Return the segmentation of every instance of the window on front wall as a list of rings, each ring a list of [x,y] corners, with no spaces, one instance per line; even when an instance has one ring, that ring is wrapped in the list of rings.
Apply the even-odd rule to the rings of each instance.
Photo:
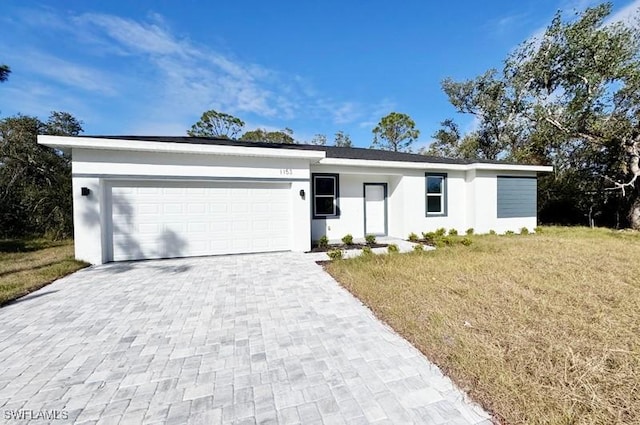
[[[426,183],[426,216],[444,216],[447,214],[446,193],[446,183],[447,175],[440,173],[426,173],[425,177]]]
[[[313,184],[312,188],[313,192],[313,214],[314,218],[339,217],[339,211],[338,199],[339,191],[339,180],[337,174],[314,174],[312,177]]]

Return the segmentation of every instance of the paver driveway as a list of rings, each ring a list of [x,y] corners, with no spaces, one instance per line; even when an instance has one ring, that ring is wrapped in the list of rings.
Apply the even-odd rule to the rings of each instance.
[[[398,423],[471,424],[491,422],[481,409],[464,401],[463,394],[413,347],[377,320],[366,308],[302,253],[270,254],[200,258],[113,264],[82,270],[0,310],[0,423],[40,423],[44,421],[8,419],[13,415],[59,414],[56,423],[138,424],[143,423],[239,423],[321,424]]]

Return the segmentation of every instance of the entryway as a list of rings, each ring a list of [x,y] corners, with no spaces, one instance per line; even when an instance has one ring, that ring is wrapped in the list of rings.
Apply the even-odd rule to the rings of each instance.
[[[364,212],[365,234],[372,234],[378,236],[382,236],[387,235],[387,183],[364,183]]]

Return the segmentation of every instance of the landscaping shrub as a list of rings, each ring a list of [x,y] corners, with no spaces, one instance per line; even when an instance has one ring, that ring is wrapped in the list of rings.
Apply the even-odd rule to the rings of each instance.
[[[323,235],[318,241],[318,246],[321,248],[327,248],[328,246],[329,241],[327,236],[325,235]]]
[[[445,235],[446,233],[446,229],[444,228],[437,228],[434,233],[436,237],[440,237]]]
[[[464,237],[460,242],[462,245],[466,246],[470,246],[472,243],[472,239],[468,237]]]
[[[372,254],[372,250],[370,246],[364,246],[362,249],[362,254],[365,255],[370,255]]]
[[[408,240],[412,242],[417,242],[419,238],[418,239],[418,235],[413,232],[411,232],[408,236]]]
[[[537,234],[539,233],[543,233],[543,228],[538,226],[534,228],[534,232]]]
[[[497,234],[495,230],[491,229],[490,231],[489,229],[489,234],[491,235],[495,235]]]
[[[335,260],[342,259],[343,257],[343,251],[339,249],[335,249],[327,251],[327,255],[331,260]]]
[[[470,236],[474,234],[474,229],[472,228],[468,228],[466,231],[466,235]]]
[[[353,237],[351,234],[347,234],[342,238],[342,242],[346,245],[352,245],[353,243]]]
[[[509,230],[505,232],[505,235],[510,236],[515,234],[515,232],[510,230]]]
[[[448,233],[451,236],[456,236],[458,235],[458,231],[455,229],[453,228],[449,230]]]
[[[527,227],[522,227],[520,230],[520,234],[523,235],[528,235],[530,233]]]
[[[367,244],[371,245],[376,243],[376,236],[372,234],[368,234],[364,236]]]
[[[415,252],[419,253],[424,252],[424,246],[422,244],[418,244],[413,247],[414,252]]]
[[[387,248],[388,249],[388,253],[392,254],[393,253],[398,253],[399,251],[399,247],[395,244],[389,244]]]

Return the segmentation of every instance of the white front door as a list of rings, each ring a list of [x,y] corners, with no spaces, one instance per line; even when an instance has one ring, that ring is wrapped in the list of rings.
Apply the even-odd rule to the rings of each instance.
[[[386,235],[386,184],[382,183],[365,183],[364,186],[365,208],[365,234],[381,235]]]

